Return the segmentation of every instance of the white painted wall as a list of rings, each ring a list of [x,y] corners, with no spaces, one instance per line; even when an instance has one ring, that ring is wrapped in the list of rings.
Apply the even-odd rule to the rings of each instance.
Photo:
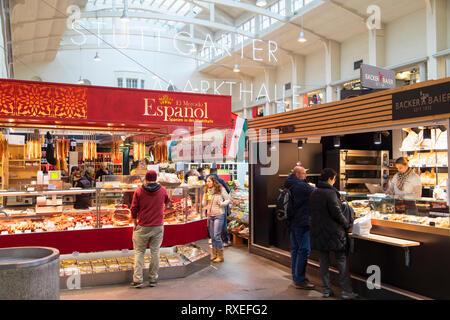
[[[303,87],[307,90],[316,88],[321,86],[325,86],[326,81],[325,72],[325,49],[320,50],[305,57],[305,63],[306,67],[305,70],[299,70],[299,72],[305,72],[305,84]]]
[[[277,68],[276,82],[277,86],[276,94],[277,100],[281,100],[283,97],[285,90],[284,91],[284,86],[285,84],[291,82],[291,87],[295,84],[293,83],[292,82],[292,64],[291,62],[287,62]]]
[[[426,44],[426,13],[425,9],[422,9],[387,24],[386,25],[385,35],[386,43],[386,64],[387,66],[399,64],[413,59],[422,57],[427,55]]]
[[[0,23],[0,68],[0,78],[5,78],[9,77],[7,75],[6,60],[6,44],[4,40],[3,35],[2,24]]]
[[[359,78],[360,74],[360,70],[354,70],[354,62],[362,59],[367,64],[369,59],[368,50],[368,33],[363,33],[346,41],[341,44],[341,55],[340,53],[341,61],[341,74],[340,79],[343,80],[353,78]]]
[[[447,0],[446,7],[447,17],[446,22],[447,20],[447,48],[450,48],[450,0]]]

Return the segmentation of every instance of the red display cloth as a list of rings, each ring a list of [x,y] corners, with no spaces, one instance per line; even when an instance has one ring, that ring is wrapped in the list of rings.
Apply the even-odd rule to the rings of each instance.
[[[4,235],[0,235],[0,248],[31,246],[41,246],[57,248],[61,254],[70,254],[75,251],[80,252],[95,252],[111,250],[133,249],[132,237],[133,227],[122,227],[120,228],[114,228],[83,230],[65,231]],[[205,219],[185,224],[173,225],[164,225],[164,236],[162,246],[167,246],[182,245],[194,242],[203,239],[207,238],[207,220]]]

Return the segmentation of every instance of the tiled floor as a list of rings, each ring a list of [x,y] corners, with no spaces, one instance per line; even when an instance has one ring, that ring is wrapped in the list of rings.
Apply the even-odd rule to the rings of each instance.
[[[131,288],[126,285],[105,286],[78,290],[67,290],[61,291],[61,299],[67,300],[72,299],[88,300],[103,299],[123,300],[132,299],[143,300],[147,299],[194,300],[225,300],[252,299],[313,300],[322,300],[321,293],[314,290],[305,291],[293,288],[290,269],[264,258],[248,253],[247,247],[227,247],[225,251],[225,262],[218,264],[214,264],[200,271],[185,278],[160,281],[157,287],[152,288],[148,287],[140,289]],[[203,241],[199,243],[204,248],[208,247],[207,242]]]

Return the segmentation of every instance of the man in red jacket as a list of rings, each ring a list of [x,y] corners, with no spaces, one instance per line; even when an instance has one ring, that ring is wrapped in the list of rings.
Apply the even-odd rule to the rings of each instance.
[[[143,272],[144,256],[148,242],[151,253],[151,260],[149,268],[149,286],[152,287],[156,286],[158,277],[159,263],[159,252],[163,237],[163,218],[164,206],[171,202],[166,189],[156,182],[157,178],[157,173],[150,169],[146,174],[144,184],[135,191],[132,202],[131,209],[134,224],[133,243],[135,253],[133,281],[130,285],[135,288],[140,288],[144,287],[143,278]]]

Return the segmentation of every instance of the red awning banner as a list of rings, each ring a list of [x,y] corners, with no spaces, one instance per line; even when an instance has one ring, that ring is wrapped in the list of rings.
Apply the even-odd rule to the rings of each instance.
[[[82,127],[96,126],[105,127],[146,127],[159,128],[164,126],[177,127],[193,127],[195,122],[201,122],[204,127],[215,128],[229,128],[231,124],[231,96],[212,95],[135,89],[92,86],[0,79],[0,122],[15,122],[37,124],[55,124]]]

